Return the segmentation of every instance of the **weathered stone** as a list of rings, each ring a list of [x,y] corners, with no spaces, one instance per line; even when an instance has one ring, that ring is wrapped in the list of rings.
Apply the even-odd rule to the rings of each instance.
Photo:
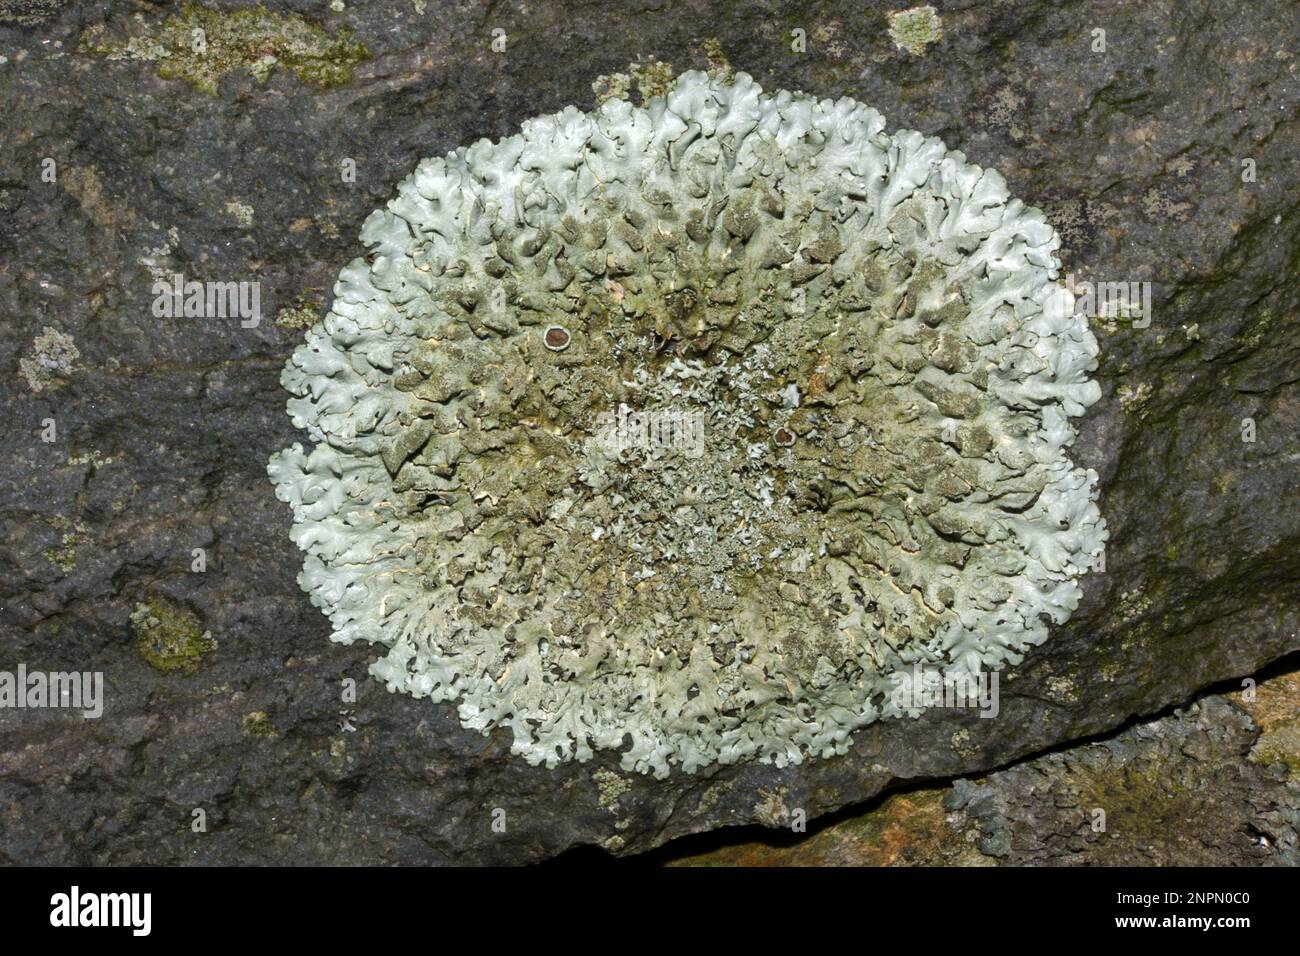
[[[124,41],[143,28],[121,4],[0,3],[0,143],[0,397],[9,423],[0,445],[0,669],[103,670],[108,698],[98,722],[54,712],[1,710],[0,857],[9,862],[523,862],[588,843],[631,854],[684,834],[750,821],[782,826],[796,809],[815,817],[911,781],[971,775],[1185,702],[1209,684],[1246,675],[1300,647],[1300,433],[1297,130],[1299,9],[1284,0],[1069,9],[1043,2],[942,11],[942,36],[907,53],[893,45],[884,12],[834,2],[795,16],[736,6],[609,4],[576,23],[565,5],[543,2],[482,17],[481,7],[381,1],[311,14],[327,38],[349,29],[371,57],[330,72],[325,86],[269,63],[221,73],[212,94],[162,72],[146,35],[115,59],[82,45],[90,29]],[[302,335],[269,319],[299,302],[326,297],[341,263],[360,253],[357,230],[422,157],[514,131],[525,118],[573,104],[592,109],[594,79],[623,72],[654,88],[665,65],[716,69],[718,52],[769,87],[851,96],[1005,174],[1011,192],[1041,206],[1063,237],[1063,267],[1080,281],[1152,281],[1150,327],[1119,311],[1097,318],[1103,397],[1082,419],[1071,459],[1101,474],[1101,509],[1111,533],[1104,571],[1089,575],[1075,616],[1003,680],[997,719],[951,710],[864,727],[845,755],[782,769],[757,762],[657,780],[619,773],[617,753],[546,770],[510,758],[508,730],[485,737],[463,729],[451,708],[388,693],[366,676],[369,649],[328,644],[329,626],[296,585],[300,557],[262,470],[268,455],[299,438],[285,414],[279,372]],[[159,672],[139,655],[129,619],[136,605],[159,598],[189,609],[216,643],[191,674]],[[178,274],[200,281],[261,281],[263,320],[154,318],[152,282]],[[36,393],[20,370],[47,325],[75,340],[78,357]],[[636,294],[628,263],[610,262],[605,276]],[[256,712],[276,736],[248,736],[244,719]],[[207,810],[208,833],[190,832],[195,807]],[[1093,52],[1093,28],[1107,29],[1106,52]],[[791,52],[792,30],[805,31],[807,52]],[[494,26],[510,38],[502,54],[492,50]],[[797,248],[775,246],[773,263],[792,260]],[[167,14],[142,13],[145,28],[160,28]],[[356,702],[341,698],[343,679],[356,680]]]

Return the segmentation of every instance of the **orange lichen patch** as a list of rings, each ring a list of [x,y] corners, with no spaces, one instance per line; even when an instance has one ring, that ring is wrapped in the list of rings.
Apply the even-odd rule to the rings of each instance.
[[[1262,732],[1252,751],[1252,759],[1260,763],[1285,763],[1294,777],[1300,770],[1300,669],[1260,682],[1255,689],[1253,700],[1246,700],[1244,690],[1228,695],[1249,713]]]
[[[1292,721],[1300,717],[1300,669],[1265,680],[1256,686],[1253,700],[1246,700],[1244,691],[1234,692],[1228,696],[1250,713],[1253,720],[1266,731],[1280,723]]]
[[[946,824],[942,801],[945,789],[935,788],[891,795],[867,812],[825,828],[792,845],[758,842],[739,844],[671,861],[670,866],[891,866],[989,863],[961,835]]]
[[[820,353],[809,377],[807,391],[811,401],[825,396],[828,392],[825,375],[830,362],[830,356],[825,353]]]

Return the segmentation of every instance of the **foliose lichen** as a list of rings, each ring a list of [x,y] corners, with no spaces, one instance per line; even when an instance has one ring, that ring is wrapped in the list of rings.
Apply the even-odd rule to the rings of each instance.
[[[484,732],[509,727],[515,754],[548,766],[621,747],[621,768],[657,774],[755,758],[785,764],[847,751],[853,731],[880,718],[919,714],[889,693],[915,664],[953,676],[1016,664],[1078,605],[1079,583],[1107,537],[1095,502],[1097,476],[1067,459],[1075,417],[1098,398],[1095,339],[1056,277],[1058,238],[1039,212],[1010,197],[1003,178],[916,131],[886,133],[879,113],[851,99],[825,100],[692,71],[643,109],[621,99],[526,121],[520,134],[423,161],[361,231],[369,253],[341,271],[332,308],[284,368],[289,414],[315,445],[282,450],[268,464],[278,497],[293,506],[293,538],[306,555],[299,583],[332,622],[336,642],[372,641],[387,651],[370,669],[391,690],[458,704],[461,723]],[[693,446],[609,442],[610,425],[658,419],[692,424]]]

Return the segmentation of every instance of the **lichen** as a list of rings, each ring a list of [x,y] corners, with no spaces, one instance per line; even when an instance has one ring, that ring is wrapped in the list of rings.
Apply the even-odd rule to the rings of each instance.
[[[792,818],[792,809],[787,805],[788,791],[784,786],[771,789],[760,788],[757,792],[758,801],[752,809],[754,819],[762,825],[772,828],[782,828],[788,826]]]
[[[9,23],[21,26],[35,26],[56,18],[65,6],[67,0],[0,0],[0,23]]]
[[[211,95],[216,95],[220,79],[230,72],[245,72],[264,83],[276,67],[284,66],[301,81],[328,88],[348,82],[357,63],[369,58],[369,52],[350,30],[343,28],[333,36],[297,14],[273,13],[259,6],[225,12],[190,3],[147,32],[122,39],[108,38],[101,27],[90,28],[81,40],[81,50],[111,59],[157,61],[162,78],[183,80]]]
[[[603,103],[611,99],[626,99],[630,92],[632,84],[632,78],[628,73],[617,72],[612,74],[603,74],[597,77],[591,84],[597,103]]]
[[[388,649],[370,670],[392,690],[458,704],[465,727],[512,730],[514,751],[535,765],[589,759],[596,748],[620,749],[622,769],[658,774],[756,758],[783,765],[847,751],[854,730],[878,719],[918,715],[891,702],[892,676],[919,666],[954,674],[1014,666],[1079,604],[1079,583],[1107,538],[1095,501],[1097,474],[1070,464],[1071,420],[1098,398],[1095,339],[1057,278],[1059,239],[1039,212],[1010,197],[1003,178],[915,131],[885,132],[882,116],[852,99],[824,100],[690,72],[646,110],[613,98],[589,115],[573,108],[525,123],[522,134],[423,161],[361,232],[370,254],[342,270],[331,309],[284,369],[291,418],[317,445],[284,449],[268,465],[278,496],[294,508],[294,539],[307,555],[299,583],[331,620],[336,642],[371,641]],[[699,454],[609,444],[609,422],[659,417],[702,422]],[[547,336],[558,325],[568,336],[557,350]]]
[[[1268,732],[1252,752],[1252,759],[1261,763],[1280,763],[1286,766],[1291,776],[1300,779],[1300,717],[1293,717],[1288,721],[1280,724]]]
[[[70,375],[80,354],[72,337],[47,325],[40,334],[33,340],[33,356],[20,359],[19,365],[20,371],[33,392],[39,392],[50,386],[60,383],[63,377]]]
[[[1153,390],[1149,382],[1140,382],[1136,386],[1126,383],[1122,384],[1117,388],[1116,396],[1122,409],[1131,414],[1142,416],[1150,400]]]
[[[644,107],[655,97],[665,95],[673,85],[674,75],[672,64],[651,58],[648,62],[632,64],[629,68],[631,74],[636,83]]]
[[[252,206],[237,200],[230,200],[225,203],[225,211],[237,224],[244,228],[251,228],[254,224],[254,217],[255,211]]]
[[[109,455],[105,455],[98,449],[92,448],[88,450],[70,454],[67,460],[68,465],[75,466],[90,465],[92,469],[99,469],[114,463],[117,459]]]
[[[632,788],[630,783],[623,777],[612,771],[603,768],[592,772],[592,778],[598,788],[600,806],[613,814],[619,811],[619,799]]]
[[[898,48],[918,56],[923,55],[927,46],[938,41],[942,36],[942,22],[934,7],[929,5],[924,5],[889,14],[889,35]]]
[[[241,720],[241,731],[246,736],[267,739],[274,739],[277,735],[276,730],[268,714],[264,711],[253,711],[243,716]]]
[[[1300,672],[1291,672],[1260,682],[1249,697],[1241,692],[1233,693],[1232,698],[1248,711],[1261,732],[1251,752],[1251,759],[1259,763],[1284,765],[1292,777],[1300,781]]]
[[[715,37],[710,37],[701,44],[702,51],[708,64],[705,71],[712,77],[725,79],[729,81],[734,79],[735,71],[730,62],[720,41]]]
[[[139,652],[146,662],[160,672],[194,675],[205,654],[216,648],[216,642],[204,632],[196,615],[187,609],[165,598],[154,597],[145,602],[137,604],[130,617]]]
[[[671,64],[653,58],[649,61],[629,64],[627,71],[598,76],[591,84],[598,105],[611,100],[629,100],[634,85],[640,95],[643,107],[655,96],[662,96],[673,86],[674,74]],[[705,56],[709,61],[711,74],[724,72],[725,56],[721,62],[715,62],[713,56],[721,54],[721,49],[716,40],[705,44]]]
[[[276,325],[287,329],[302,330],[309,328],[320,320],[320,308],[319,304],[299,299],[294,305],[281,309],[277,313],[275,320]]]
[[[69,574],[75,569],[77,561],[77,549],[85,543],[89,530],[87,525],[79,519],[73,520],[59,514],[46,519],[60,535],[60,546],[46,549],[42,555],[65,574]]]
[[[668,866],[748,867],[765,866],[818,866],[991,865],[969,841],[961,838],[947,821],[942,803],[944,791],[937,788],[891,794],[860,814],[812,833],[795,843],[759,841],[727,845],[667,861]]]

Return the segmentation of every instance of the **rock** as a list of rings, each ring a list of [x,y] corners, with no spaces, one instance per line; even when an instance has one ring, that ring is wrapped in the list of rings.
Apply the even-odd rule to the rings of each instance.
[[[286,47],[212,76],[163,63],[166,12],[134,18],[114,4],[0,3],[0,81],[8,91],[0,156],[0,398],[11,425],[0,439],[0,669],[103,671],[106,709],[98,721],[51,710],[1,709],[0,860],[39,863],[327,863],[526,862],[590,844],[624,855],[720,826],[816,817],[912,782],[970,776],[1184,703],[1213,683],[1239,679],[1300,648],[1300,509],[1297,504],[1299,324],[1296,49],[1300,12],[1290,3],[1135,5],[1096,14],[1035,0],[1014,8],[938,9],[942,36],[910,53],[891,42],[885,15],[835,1],[801,17],[732,6],[699,20],[694,6],[610,3],[578,21],[559,3],[481,14],[481,7],[377,1],[302,14],[275,0],[264,5],[316,44],[312,69],[294,69]],[[569,104],[592,109],[598,77],[661,85],[664,71],[725,66],[766,86],[853,97],[1005,174],[1011,193],[1042,207],[1064,237],[1063,266],[1079,282],[1151,282],[1151,325],[1119,308],[1097,317],[1103,396],[1085,415],[1071,458],[1101,474],[1101,509],[1111,533],[1104,572],[1087,575],[1075,616],[1001,680],[997,719],[949,709],[865,727],[845,756],[783,768],[755,763],[657,780],[620,773],[615,753],[548,771],[510,757],[508,731],[485,737],[462,729],[451,707],[386,693],[367,676],[368,648],[330,645],[328,624],[296,585],[300,557],[263,469],[269,454],[302,438],[286,417],[279,373],[302,333],[271,318],[329,298],[334,276],[357,253],[360,223],[421,160]],[[155,670],[140,654],[130,615],[153,601],[211,635],[191,674]],[[154,281],[260,282],[259,316],[155,318]],[[21,370],[47,326],[76,342],[77,356],[34,391]],[[997,819],[1015,820],[1019,804],[1004,795],[977,828],[987,850],[1008,849]],[[1203,758],[1243,774],[1239,728]],[[1265,836],[1279,846],[1292,824],[1279,818]],[[205,810],[206,832],[193,832],[194,810]]]
[[[1300,672],[1294,671],[1259,684],[1256,700],[1244,701],[1243,694],[1209,695],[1169,715],[1139,722],[1110,738],[1027,760],[975,780],[960,777],[948,786],[927,786],[883,798],[864,813],[838,814],[797,844],[789,847],[751,826],[749,841],[730,840],[710,850],[675,851],[672,843],[651,856],[673,865],[1027,865],[1180,866],[1300,865],[1300,781],[1295,772],[1300,752],[1292,736],[1300,720]]]

